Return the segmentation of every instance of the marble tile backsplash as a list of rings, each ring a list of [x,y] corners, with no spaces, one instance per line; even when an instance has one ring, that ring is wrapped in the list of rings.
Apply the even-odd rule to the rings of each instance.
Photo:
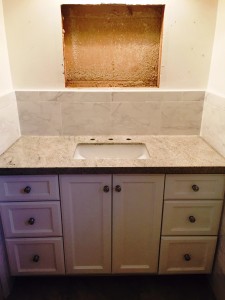
[[[225,97],[220,96],[212,93],[207,93],[205,98],[203,114],[201,130],[201,134],[202,138],[206,140],[211,146],[221,154],[225,157]]]
[[[0,154],[1,154],[11,146],[20,136],[20,128],[18,115],[16,98],[14,92],[12,92],[7,94],[0,97]]]
[[[176,135],[191,135],[200,133],[201,120],[203,104],[205,93],[204,91],[155,91],[149,92],[137,91],[99,92],[93,91],[87,92],[72,91],[65,92],[37,91],[17,91],[16,94],[18,106],[21,130],[22,135],[104,135],[136,134],[145,135],[155,134]]]

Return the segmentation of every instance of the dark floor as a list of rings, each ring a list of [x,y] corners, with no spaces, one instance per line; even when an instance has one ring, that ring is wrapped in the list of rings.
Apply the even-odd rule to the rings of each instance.
[[[86,277],[30,277],[16,278],[13,291],[9,298],[6,300],[121,300],[206,300],[216,300],[208,283],[207,276],[192,275],[194,276],[130,276]]]

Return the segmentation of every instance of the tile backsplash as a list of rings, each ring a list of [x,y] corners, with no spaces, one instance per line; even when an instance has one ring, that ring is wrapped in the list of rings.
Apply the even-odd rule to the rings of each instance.
[[[123,91],[113,92],[84,92],[76,91],[72,92],[30,91],[17,91],[16,94],[18,106],[21,130],[22,135],[108,135],[133,134],[148,135],[152,134],[179,135],[186,135],[199,134],[200,132],[202,114],[205,91],[182,91],[172,92],[162,91],[152,92],[139,91],[127,92]]]
[[[18,116],[16,99],[15,94],[16,93],[12,92],[7,94],[6,95],[0,96],[0,155],[20,137],[20,129],[19,120]]]
[[[210,145],[222,155],[225,156],[225,97],[221,96],[211,93],[206,93],[204,105],[203,116],[202,121],[201,134],[202,138],[206,140]]]

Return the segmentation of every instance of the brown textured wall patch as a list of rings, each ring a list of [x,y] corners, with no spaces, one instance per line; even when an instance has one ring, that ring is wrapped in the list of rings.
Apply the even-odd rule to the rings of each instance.
[[[64,50],[65,83],[66,87],[155,87],[159,86],[160,59],[161,50],[162,29],[164,10],[164,5],[103,5],[61,5],[63,30]]]

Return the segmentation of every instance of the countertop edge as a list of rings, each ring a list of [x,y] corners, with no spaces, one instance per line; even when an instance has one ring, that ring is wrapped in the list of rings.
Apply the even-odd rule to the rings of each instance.
[[[216,167],[209,166],[205,166],[197,167],[189,166],[171,167],[166,167],[64,167],[32,168],[0,168],[0,176],[9,175],[35,175],[64,174],[225,174],[225,166],[214,166]]]

